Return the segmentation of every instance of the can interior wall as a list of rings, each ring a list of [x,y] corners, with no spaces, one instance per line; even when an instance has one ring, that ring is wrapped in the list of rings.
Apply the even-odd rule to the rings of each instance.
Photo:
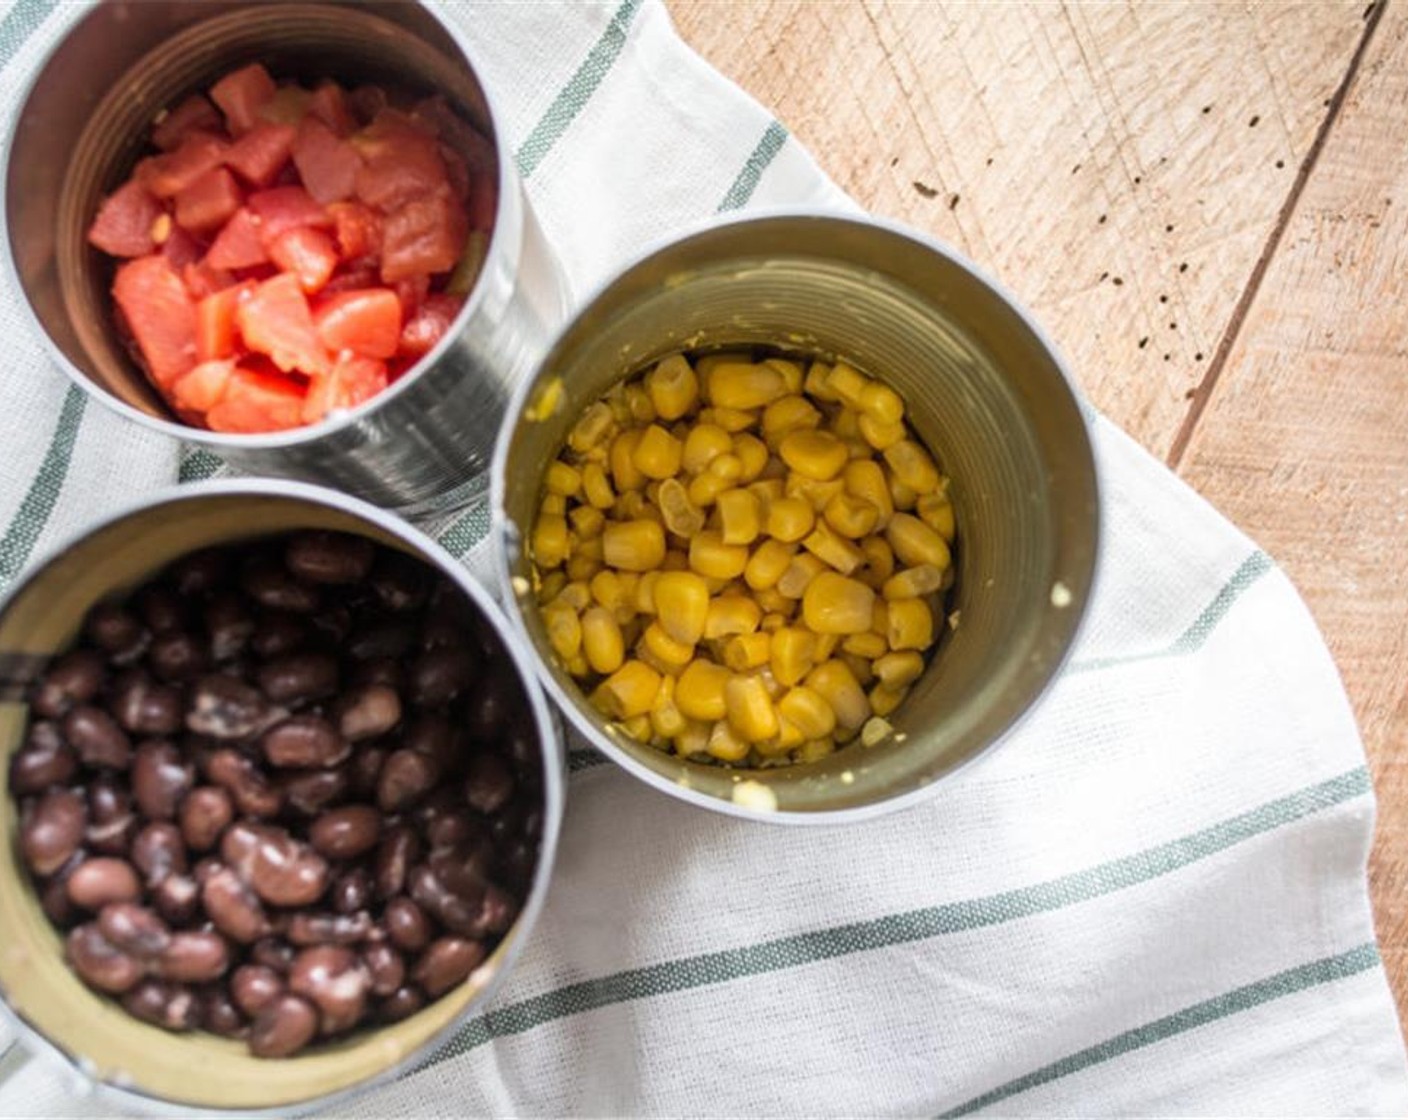
[[[984,750],[1016,722],[1050,680],[1073,640],[1093,581],[1098,522],[1094,464],[1083,417],[1056,355],[1020,312],[970,267],[936,246],[879,223],[816,215],[762,216],[718,226],[673,243],[631,267],[588,302],[550,352],[506,423],[492,479],[506,573],[521,591],[511,606],[541,659],[548,689],[592,742],[661,789],[712,807],[731,801],[740,776],[770,787],[780,815],[857,811],[916,792]],[[620,378],[676,351],[725,349],[742,344],[845,360],[898,389],[907,403],[907,418],[950,478],[957,523],[957,578],[938,652],[900,710],[888,718],[895,732],[873,748],[855,742],[820,762],[741,772],[680,759],[632,739],[603,719],[554,655],[532,596],[527,549],[545,471],[583,409]],[[561,399],[549,416],[539,404],[550,385]]]
[[[545,822],[539,864],[519,919],[486,961],[464,983],[402,1022],[363,1030],[290,1058],[273,1061],[252,1056],[243,1042],[199,1032],[175,1034],[132,1018],[119,1004],[88,989],[64,963],[63,941],[42,911],[19,852],[16,809],[8,789],[8,765],[0,766],[0,989],[12,1013],[40,1040],[55,1048],[87,1080],[120,1091],[128,1103],[161,1103],[205,1109],[247,1111],[299,1107],[359,1087],[416,1058],[493,989],[517,956],[544,898],[561,809],[561,749],[539,694],[537,726],[544,771]],[[177,557],[201,548],[303,528],[339,530],[366,536],[440,568],[437,558],[419,552],[408,539],[363,516],[296,496],[278,495],[265,483],[260,493],[241,492],[228,482],[231,493],[189,487],[181,499],[148,506],[109,522],[52,559],[18,587],[0,610],[0,758],[5,764],[21,745],[28,715],[24,688],[50,657],[71,644],[89,607],[132,589]],[[486,619],[505,644],[516,640],[500,622]],[[532,702],[534,682],[524,674],[525,695]]]

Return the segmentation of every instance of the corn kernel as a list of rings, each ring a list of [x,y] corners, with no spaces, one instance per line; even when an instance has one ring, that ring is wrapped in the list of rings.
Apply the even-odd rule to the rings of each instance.
[[[616,501],[616,496],[603,467],[597,463],[588,463],[583,468],[582,473],[584,497],[591,506],[600,510],[610,509]]]
[[[824,481],[834,478],[844,467],[849,460],[849,455],[843,442],[829,432],[808,430],[789,432],[779,443],[778,454],[792,471],[819,481]]]
[[[784,627],[776,630],[771,634],[769,665],[776,679],[786,687],[798,684],[815,665],[816,636],[808,630],[797,627]]]
[[[575,657],[582,647],[582,630],[578,613],[567,604],[558,602],[545,605],[542,610],[542,617],[549,641],[555,653],[565,661]]]
[[[828,364],[818,361],[813,361],[807,371],[804,382],[804,390],[806,394],[816,400],[830,403],[838,401],[839,397],[830,388],[828,384],[831,368]]]
[[[659,481],[672,478],[679,472],[682,460],[682,444],[660,425],[652,423],[642,431],[632,453],[632,463],[639,472],[647,478]]]
[[[785,624],[797,610],[798,600],[789,599],[781,594],[775,586],[754,593],[754,599],[765,613],[759,628],[768,629],[775,629],[777,625]],[[769,624],[770,618],[782,620]]]
[[[753,749],[765,760],[780,759],[804,741],[802,734],[793,724],[779,713],[778,720],[779,729],[776,737],[766,742],[754,744]]]
[[[758,415],[755,411],[734,409],[722,407],[715,407],[701,411],[699,417],[701,422],[712,424],[721,428],[732,435],[746,430],[757,423]]]
[[[895,478],[919,495],[936,492],[940,483],[940,475],[932,459],[924,448],[914,440],[903,440],[885,449],[884,458]]]
[[[572,530],[582,540],[594,539],[600,536],[604,528],[605,518],[603,512],[590,505],[577,505],[568,513],[568,520]]]
[[[565,573],[560,570],[549,572],[545,574],[540,572],[535,565],[532,571],[537,580],[537,586],[536,597],[539,604],[544,604],[553,600],[568,582]]]
[[[539,513],[562,517],[566,515],[566,499],[563,495],[552,493],[545,493],[539,504]]]
[[[772,502],[785,497],[785,484],[783,478],[779,477],[759,479],[748,484],[745,488],[757,497],[765,513]]]
[[[541,568],[548,569],[558,567],[563,564],[569,553],[569,535],[565,518],[559,515],[546,514],[539,517],[535,526],[532,539],[532,554],[534,562]]]
[[[731,451],[713,458],[707,469],[708,473],[732,483],[741,480],[745,469],[742,460]]]
[[[835,655],[835,659],[845,664],[850,670],[857,683],[863,690],[869,687],[874,680],[874,676],[869,659],[860,656],[840,649]]]
[[[705,517],[701,509],[690,500],[685,486],[675,477],[660,482],[656,497],[656,501],[666,528],[673,534],[688,538],[703,529]]]
[[[734,437],[733,452],[740,462],[742,467],[740,478],[741,483],[750,483],[759,477],[769,461],[770,455],[767,445],[755,436],[742,432]]]
[[[916,517],[905,513],[896,513],[886,530],[886,538],[901,562],[908,566],[931,565],[941,570],[950,566],[950,556],[948,546],[938,533]]]
[[[698,534],[690,541],[689,562],[691,570],[702,576],[727,580],[735,578],[743,573],[749,556],[748,550],[745,546],[726,543],[718,532],[706,531]]]
[[[795,760],[802,764],[818,762],[833,754],[836,748],[835,740],[830,736],[805,742],[795,750]]]
[[[624,590],[621,575],[615,571],[604,570],[595,574],[588,583],[595,603],[613,612],[625,603]]]
[[[883,529],[894,511],[883,467],[871,459],[854,459],[844,468],[843,477],[847,494],[865,501],[877,509],[878,515],[874,528]]]
[[[661,625],[667,634],[677,642],[692,646],[702,638],[709,605],[709,591],[702,577],[690,571],[660,572],[653,585],[654,607]]]
[[[804,371],[800,362],[795,360],[773,357],[765,360],[764,364],[778,371],[782,377],[786,393],[791,394],[801,393],[804,382]]]
[[[761,408],[786,394],[787,388],[781,371],[768,364],[723,363],[712,370],[708,380],[708,395],[713,406],[740,410]]]
[[[588,583],[582,581],[571,581],[566,584],[553,601],[566,604],[579,613],[589,608],[592,604],[592,599]]]
[[[588,407],[569,433],[568,444],[574,451],[584,452],[604,442],[615,424],[615,419],[609,406],[603,402],[596,402]]]
[[[778,399],[768,406],[762,414],[761,427],[764,439],[768,445],[774,446],[791,431],[816,429],[821,425],[822,415],[804,396],[789,395]]]
[[[643,430],[638,428],[630,428],[620,432],[611,444],[609,460],[612,483],[618,494],[628,491],[644,490],[647,478],[635,464],[634,454],[642,439]]]
[[[804,739],[819,739],[833,734],[837,723],[835,711],[824,697],[815,690],[805,686],[798,686],[790,689],[777,703],[778,713],[796,728]]]
[[[750,744],[735,732],[727,720],[722,719],[714,723],[705,752],[722,762],[738,762],[746,757],[750,749]]]
[[[921,496],[917,504],[916,511],[917,516],[942,537],[950,545],[954,539],[956,531],[954,509],[946,493],[937,492]]]
[[[803,596],[803,621],[816,634],[855,634],[870,630],[874,592],[863,584],[832,571],[823,571],[810,582]]]
[[[795,555],[775,586],[778,592],[789,599],[801,599],[813,579],[822,572],[828,570],[827,563],[808,552]]]
[[[733,636],[725,642],[723,659],[728,668],[739,673],[758,668],[769,662],[771,639],[769,634],[761,631]]]
[[[644,385],[659,418],[669,421],[676,420],[686,415],[697,402],[699,388],[697,376],[686,358],[681,354],[673,354],[663,359],[645,376]]]
[[[724,638],[732,635],[750,633],[757,629],[762,615],[761,609],[753,599],[742,594],[714,596],[710,601],[704,629],[704,638],[709,639]]]
[[[734,487],[733,482],[706,469],[704,472],[691,479],[686,488],[687,498],[697,507],[708,508],[713,506],[719,494]]]
[[[887,637],[890,648],[894,651],[927,649],[934,642],[934,618],[928,604],[917,597],[890,601],[888,605],[888,618]]]
[[[907,696],[907,689],[892,689],[882,684],[876,684],[867,695],[874,715],[878,717],[887,717],[896,710]]]
[[[577,654],[565,661],[564,666],[568,673],[575,679],[584,680],[592,674],[584,654],[579,650]]]
[[[859,441],[863,446],[863,442],[858,424],[859,414],[850,407],[843,407],[833,419],[829,427],[830,432],[844,442]]]
[[[657,570],[652,570],[639,574],[635,589],[633,605],[639,614],[656,615],[655,590],[658,582],[665,574]]]
[[[698,423],[690,430],[684,442],[681,461],[683,469],[690,474],[697,474],[705,470],[713,459],[719,455],[732,452],[732,438],[728,432],[714,424]]]
[[[811,532],[815,521],[815,515],[810,503],[803,499],[785,497],[770,503],[767,512],[767,531],[770,536],[787,543],[800,541]]]
[[[739,737],[750,744],[772,738],[778,731],[777,712],[762,680],[755,675],[733,675],[725,684],[725,700],[729,724]]]
[[[663,740],[675,740],[685,732],[689,722],[679,710],[674,701],[675,678],[669,675],[663,675],[649,714],[651,728],[654,734]]]
[[[666,546],[663,527],[656,521],[644,519],[609,524],[604,528],[602,536],[605,563],[612,567],[628,571],[645,572],[660,566],[665,556]]]
[[[795,546],[775,539],[765,539],[754,551],[747,563],[743,575],[748,587],[755,591],[773,588],[786,570],[796,550]]]
[[[917,506],[918,494],[891,473],[888,480],[892,501],[897,510],[907,512],[912,510]]]
[[[687,718],[685,728],[676,739],[675,752],[680,757],[705,754],[712,729],[712,723]]]
[[[841,645],[842,651],[860,657],[873,660],[887,653],[889,649],[887,639],[883,634],[873,631],[868,632],[851,634],[844,638]]]
[[[816,556],[837,571],[845,575],[851,574],[864,560],[864,555],[854,543],[838,535],[826,523],[820,523],[802,543],[804,549]]]
[[[870,715],[869,701],[849,666],[843,660],[833,659],[816,666],[805,678],[806,685],[821,695],[831,707],[836,716],[839,727],[850,733],[856,732]]]
[[[630,417],[634,422],[644,424],[652,424],[657,418],[655,407],[649,395],[642,385],[633,383],[626,385],[624,393]]]
[[[684,668],[679,675],[675,689],[675,703],[687,718],[705,721],[713,721],[725,718],[726,710],[724,688],[731,675],[725,667],[703,659],[696,659]]]
[[[811,505],[815,514],[819,515],[836,495],[844,491],[844,482],[840,477],[824,481],[815,480],[794,472],[789,475],[785,483],[785,489],[788,496],[800,498]]]
[[[756,539],[761,528],[761,512],[757,498],[747,490],[735,488],[721,493],[716,500],[716,508],[719,515],[723,542],[728,545],[747,545]]]
[[[695,644],[678,641],[667,632],[658,618],[645,628],[636,647],[637,655],[660,671],[666,673],[677,673],[690,663],[695,654]]]
[[[580,492],[582,480],[580,471],[570,465],[559,460],[555,460],[549,466],[545,476],[545,487],[548,493],[569,497],[574,497]]]
[[[601,571],[603,566],[600,557],[578,553],[571,556],[567,561],[564,569],[570,580],[577,581],[588,581]],[[600,544],[599,540],[590,543]]]
[[[887,540],[879,536],[872,536],[861,542],[861,549],[866,565],[866,574],[870,576],[872,584],[878,590],[893,573],[895,565],[893,552]]]
[[[695,366],[702,383],[707,386],[707,380],[714,370],[722,365],[735,364],[745,364],[752,361],[751,353],[747,351],[718,351],[698,358],[695,362]]]
[[[629,737],[641,742],[650,742],[653,729],[648,712],[627,718],[618,720],[615,725]]]
[[[938,590],[942,583],[942,571],[933,565],[925,564],[905,569],[886,580],[881,591],[886,600],[904,599],[927,595]]]
[[[868,413],[861,413],[858,424],[862,438],[875,450],[883,451],[904,440],[908,433],[903,422],[887,423],[878,420]]]
[[[828,525],[842,536],[854,540],[864,537],[875,529],[879,521],[880,511],[870,502],[847,493],[839,493],[826,504],[823,515]]]
[[[837,362],[833,367],[827,379],[827,387],[839,399],[852,408],[858,408],[862,392],[870,384],[870,380],[851,366],[843,362]]]
[[[607,714],[614,718],[624,720],[648,714],[659,691],[660,674],[639,660],[631,660],[626,662],[599,686],[593,696],[599,696]]]
[[[856,406],[864,413],[885,424],[897,424],[903,420],[905,410],[903,400],[895,390],[879,382],[872,382],[862,390]]]
[[[901,690],[906,688],[921,676],[924,670],[924,660],[919,653],[913,651],[890,652],[874,661],[872,668],[876,676],[885,687],[894,690]]]
[[[624,660],[624,643],[621,629],[611,611],[601,606],[593,606],[583,613],[581,620],[582,644],[588,663],[594,672],[602,674],[611,674],[621,667]]]
[[[830,659],[838,648],[842,639],[842,635],[832,634],[816,635],[816,662],[821,663]]]

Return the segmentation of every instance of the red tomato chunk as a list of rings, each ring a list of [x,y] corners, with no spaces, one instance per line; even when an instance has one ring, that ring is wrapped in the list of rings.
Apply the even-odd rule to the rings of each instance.
[[[150,133],[151,153],[137,163],[131,177],[101,202],[87,234],[90,245],[118,261],[112,287],[117,316],[150,380],[182,421],[224,432],[257,433],[311,424],[372,399],[446,337],[482,262],[497,191],[497,159],[492,142],[457,115],[441,95],[416,101],[371,85],[349,91],[328,80],[311,90],[275,79],[257,62],[228,74],[203,94],[195,92],[158,116]]]

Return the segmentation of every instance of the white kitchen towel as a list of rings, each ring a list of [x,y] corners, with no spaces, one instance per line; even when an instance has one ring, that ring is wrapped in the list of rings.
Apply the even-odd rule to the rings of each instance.
[[[1364,874],[1375,809],[1361,745],[1334,666],[1299,596],[1270,559],[1108,422],[1094,421],[1106,529],[1098,594],[1074,659],[1037,711],[1007,743],[912,810],[842,829],[778,829],[713,815],[660,796],[585,749],[573,749],[567,817],[550,902],[522,962],[493,1005],[415,1072],[334,1110],[343,1116],[586,1115],[1408,1115],[1408,1069],[1392,1001],[1374,941]],[[651,240],[713,212],[762,205],[851,205],[771,116],[682,45],[658,2],[449,6],[482,59],[532,202],[581,295]],[[0,324],[9,351],[0,386],[0,584],[112,505],[177,477],[180,452],[88,403],[46,360],[8,289],[0,294]],[[111,1103],[85,1096],[77,1079],[14,1051],[0,1059],[0,1116],[112,1115]],[[75,12],[69,5],[20,0],[0,16],[0,105],[13,107],[25,76]],[[441,529],[446,544],[472,561],[486,518],[473,510]],[[186,478],[220,469],[209,455],[185,459]]]

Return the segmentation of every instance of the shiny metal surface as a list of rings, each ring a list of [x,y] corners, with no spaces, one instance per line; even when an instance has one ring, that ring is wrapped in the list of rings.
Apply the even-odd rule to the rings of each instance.
[[[950,250],[894,224],[818,214],[767,214],[705,228],[645,255],[587,301],[510,406],[491,475],[503,578],[515,581],[509,616],[536,649],[547,690],[591,743],[644,781],[695,804],[757,819],[822,822],[854,819],[907,804],[1000,740],[1030,708],[1054,676],[1072,644],[1092,588],[1098,537],[1097,479],[1085,422],[1061,360],[1035,325],[999,287]],[[819,763],[744,772],[684,761],[626,737],[603,720],[553,654],[529,589],[532,575],[525,550],[546,469],[582,410],[617,380],[675,351],[721,349],[743,343],[847,360],[902,392],[911,422],[949,476],[958,525],[957,580],[950,602],[954,625],[905,704],[889,718],[896,734],[870,749],[856,742]],[[553,383],[561,383],[561,404],[544,419],[533,406]],[[735,802],[740,777],[755,784]]]
[[[435,1049],[489,1002],[521,954],[546,898],[563,811],[565,767],[560,723],[535,680],[534,658],[488,593],[442,548],[405,522],[369,504],[323,488],[275,480],[233,480],[187,485],[156,494],[95,524],[25,576],[0,603],[0,987],[4,1012],[28,1048],[72,1069],[74,1093],[98,1092],[119,1108],[189,1116],[193,1109],[222,1113],[283,1115],[339,1100],[396,1076]],[[242,1042],[199,1032],[172,1033],[131,1018],[117,1003],[86,988],[64,964],[62,942],[43,914],[18,854],[16,808],[8,792],[7,759],[20,747],[28,714],[23,685],[73,639],[88,608],[102,599],[129,590],[187,551],[302,528],[358,532],[427,562],[455,583],[501,640],[506,659],[522,688],[542,761],[544,819],[539,860],[522,912],[493,954],[464,984],[400,1023],[365,1030],[278,1062],[251,1056]]]
[[[487,467],[495,435],[512,390],[539,358],[568,307],[564,281],[527,202],[510,153],[501,149],[491,93],[481,86],[464,43],[431,3],[344,0],[110,0],[89,6],[41,68],[13,122],[2,209],[11,268],[57,363],[82,387],[132,420],[216,452],[242,471],[326,483],[412,516],[452,508],[464,502]],[[498,210],[482,276],[448,337],[413,371],[367,404],[308,428],[264,435],[220,435],[176,422],[127,355],[112,325],[109,290],[113,264],[87,245],[83,236],[101,197],[127,177],[152,118],[187,92],[209,85],[224,72],[257,59],[277,74],[385,83],[420,93],[443,92],[460,113],[500,144]]]

